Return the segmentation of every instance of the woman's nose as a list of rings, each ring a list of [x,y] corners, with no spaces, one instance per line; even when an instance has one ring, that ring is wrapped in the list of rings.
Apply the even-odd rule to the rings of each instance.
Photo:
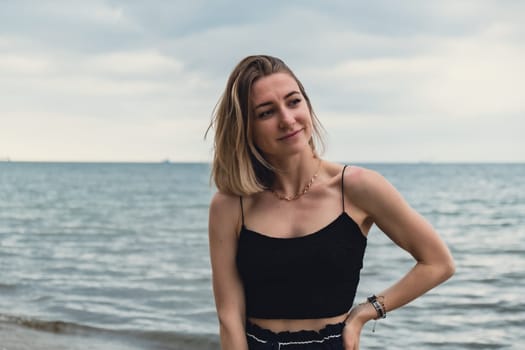
[[[287,128],[294,124],[295,122],[295,118],[292,111],[286,108],[282,108],[280,112],[280,122],[279,124],[281,128]]]

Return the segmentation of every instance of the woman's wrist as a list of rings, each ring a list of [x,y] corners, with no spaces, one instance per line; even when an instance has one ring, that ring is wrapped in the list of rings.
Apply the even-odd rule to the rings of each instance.
[[[364,324],[369,321],[374,319],[377,317],[377,313],[373,306],[368,301],[363,303],[359,304],[352,308],[344,322],[346,324],[357,321],[362,324]]]

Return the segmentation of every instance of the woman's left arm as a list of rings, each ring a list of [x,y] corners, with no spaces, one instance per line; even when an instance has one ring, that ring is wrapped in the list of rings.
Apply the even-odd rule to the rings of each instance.
[[[358,168],[350,175],[348,188],[352,191],[351,197],[359,207],[368,214],[370,219],[394,242],[413,256],[416,262],[415,266],[403,277],[388,289],[376,294],[384,297],[384,305],[387,312],[395,309],[411,301],[451,277],[455,270],[453,259],[446,245],[431,225],[405,201],[399,192],[382,176],[378,173],[369,169]]]
[[[455,270],[453,259],[447,247],[431,225],[406,202],[401,195],[385,178],[375,171],[357,167],[353,167],[345,176],[345,196],[352,199],[352,203],[358,207],[367,214],[367,224],[375,223],[390,239],[413,256],[416,262],[415,266],[393,285],[382,292],[375,293],[383,304],[385,311],[389,312],[406,304],[451,277]],[[370,320],[379,317],[371,303],[364,303],[353,308],[346,319],[344,340],[346,349],[350,350],[359,349],[360,333],[364,324]]]

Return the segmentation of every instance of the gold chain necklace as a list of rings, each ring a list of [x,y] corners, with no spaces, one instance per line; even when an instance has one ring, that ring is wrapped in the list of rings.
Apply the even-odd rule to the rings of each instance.
[[[292,196],[287,196],[283,195],[272,189],[271,190],[271,191],[277,198],[281,200],[292,201],[297,199],[307,193],[314,182],[319,173],[321,167],[321,163],[322,161],[320,159],[319,164],[317,170],[310,180],[307,184],[302,191],[299,192]]]

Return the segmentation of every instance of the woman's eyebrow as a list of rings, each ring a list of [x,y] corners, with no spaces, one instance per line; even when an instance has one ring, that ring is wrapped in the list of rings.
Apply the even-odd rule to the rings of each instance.
[[[257,105],[254,109],[257,109],[261,107],[268,106],[266,105],[270,105],[273,103],[270,101],[266,102],[264,102]],[[295,90],[290,92],[284,96],[284,99],[286,99],[295,94],[300,94],[300,92]]]

